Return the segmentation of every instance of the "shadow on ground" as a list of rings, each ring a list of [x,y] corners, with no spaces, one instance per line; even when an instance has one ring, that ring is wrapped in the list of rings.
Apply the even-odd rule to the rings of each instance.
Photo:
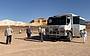
[[[56,37],[50,37],[50,38],[46,36],[44,36],[43,40],[46,41],[54,42],[59,41],[67,42],[78,43],[84,43],[82,42],[75,41],[71,40],[73,41],[68,41],[66,37],[62,36],[64,37],[54,38]],[[37,42],[41,42],[41,40],[40,36],[33,36],[30,38],[25,37],[23,38],[15,38],[15,39],[27,41]],[[73,37],[76,38],[81,38],[79,37]]]
[[[23,38],[15,38],[15,39],[28,41],[37,42],[41,42],[41,40],[40,36],[33,36],[30,38],[25,37]],[[56,42],[57,41],[70,42],[64,37],[57,38],[51,37],[52,38],[47,37],[44,37],[43,40],[46,41]]]
[[[4,42],[0,42],[0,44],[7,44]]]
[[[82,43],[84,42],[80,42],[72,41],[70,42],[77,43]]]

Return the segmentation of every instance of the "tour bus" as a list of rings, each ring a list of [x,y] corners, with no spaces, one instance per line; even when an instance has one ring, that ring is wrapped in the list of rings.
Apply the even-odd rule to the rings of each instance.
[[[82,30],[85,29],[86,29],[85,20],[85,19],[78,15],[72,14],[73,13],[69,13],[59,16],[57,16],[49,17],[48,20],[46,28],[45,27],[46,36],[48,36],[48,38],[53,38],[51,37],[58,38],[59,38],[63,36],[68,40],[71,41],[73,36],[78,36],[79,37]]]

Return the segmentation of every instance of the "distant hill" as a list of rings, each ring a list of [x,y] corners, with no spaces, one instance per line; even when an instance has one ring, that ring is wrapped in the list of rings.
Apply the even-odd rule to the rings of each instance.
[[[3,20],[0,20],[0,26],[9,26],[7,25],[16,26],[26,26],[27,24],[27,23],[19,21],[15,21],[7,19]]]

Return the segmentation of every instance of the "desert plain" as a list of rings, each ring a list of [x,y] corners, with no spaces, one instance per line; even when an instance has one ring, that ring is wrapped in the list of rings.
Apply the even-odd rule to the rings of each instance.
[[[13,34],[12,43],[10,45],[6,45],[5,42],[5,40],[6,36],[5,38],[4,33],[5,27],[0,27],[0,56],[90,56],[90,29],[87,29],[88,33],[88,35],[86,43],[83,43],[83,39],[81,38],[72,38],[74,39],[70,42],[66,41],[55,41],[57,42],[48,41],[40,42],[40,40],[34,39],[30,39],[26,40],[26,36],[25,27],[17,27],[13,28]],[[22,33],[20,35],[19,33],[19,29],[22,29]],[[33,37],[35,34],[32,34]]]

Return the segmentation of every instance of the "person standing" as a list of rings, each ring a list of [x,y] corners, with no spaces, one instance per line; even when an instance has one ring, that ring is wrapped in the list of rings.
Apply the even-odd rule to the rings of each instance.
[[[31,36],[31,27],[30,26],[26,29],[27,37],[28,38],[32,37]]]
[[[86,29],[83,29],[82,31],[83,43],[85,43],[87,39],[87,33]]]
[[[12,35],[13,31],[11,27],[9,25],[5,30],[6,42],[6,44],[11,44],[12,39]]]
[[[45,35],[45,28],[39,27],[39,34],[41,42],[43,42],[44,39],[43,39]]]

